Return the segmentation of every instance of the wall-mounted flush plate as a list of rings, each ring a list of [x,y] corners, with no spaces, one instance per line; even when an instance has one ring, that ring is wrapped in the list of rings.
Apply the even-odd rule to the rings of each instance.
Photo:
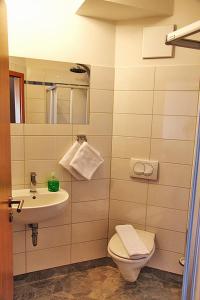
[[[153,180],[157,180],[158,176],[158,161],[144,160],[139,159],[131,158],[130,165],[130,176],[132,177],[146,179]]]

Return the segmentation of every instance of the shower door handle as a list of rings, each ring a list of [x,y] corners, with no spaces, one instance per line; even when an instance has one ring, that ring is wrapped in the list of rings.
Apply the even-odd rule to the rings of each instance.
[[[179,260],[179,264],[182,266],[186,265],[185,264],[185,258],[183,257],[182,256]]]

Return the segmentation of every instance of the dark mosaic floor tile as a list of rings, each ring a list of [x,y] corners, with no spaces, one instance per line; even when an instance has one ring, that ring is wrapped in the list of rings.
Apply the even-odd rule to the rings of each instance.
[[[15,286],[18,286],[28,284],[32,282],[50,278],[69,274],[69,273],[73,273],[79,271],[83,271],[101,266],[107,266],[109,265],[114,266],[114,264],[110,258],[105,257],[97,260],[93,260],[64,266],[52,268],[50,269],[39,271],[29,273],[15,276],[14,278]]]
[[[111,260],[106,258],[94,261],[71,265],[44,271],[29,274],[17,277],[15,280],[15,296],[14,300],[90,300],[181,300],[181,293],[182,277],[178,275],[149,268],[144,268],[140,274],[140,275],[136,283],[129,283],[123,280],[118,270]]]

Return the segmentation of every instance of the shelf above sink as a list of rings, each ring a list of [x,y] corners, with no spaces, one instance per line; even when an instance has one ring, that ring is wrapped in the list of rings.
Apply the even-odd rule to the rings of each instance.
[[[69,199],[69,194],[65,190],[61,189],[57,192],[49,192],[47,188],[38,188],[36,193],[31,193],[29,189],[13,190],[12,193],[13,200],[19,200],[24,199],[24,204],[21,213],[17,213],[17,205],[12,205],[14,219],[15,223],[22,224],[30,224],[37,223],[51,219],[56,217],[61,214],[66,207],[67,203]]]
[[[134,19],[142,18],[147,17],[162,17],[171,16],[173,13],[173,0],[142,0],[144,1],[138,0],[85,0],[79,8],[77,12],[78,15],[96,18],[102,19],[110,21],[118,21]]]

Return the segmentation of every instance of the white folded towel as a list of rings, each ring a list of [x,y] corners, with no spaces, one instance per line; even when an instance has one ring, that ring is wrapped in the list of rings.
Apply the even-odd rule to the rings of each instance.
[[[86,142],[83,142],[83,143],[78,150],[74,156],[70,163],[70,167],[71,167],[76,170],[79,174],[85,178],[85,179],[90,180],[95,172],[98,168],[103,162],[104,161],[99,152],[97,151],[91,146]]]
[[[149,251],[142,240],[140,238],[136,231],[132,225],[117,225],[115,228],[123,244],[127,251],[129,256],[146,255],[147,255],[150,253]]]
[[[65,168],[70,172],[72,176],[79,180],[83,180],[84,178],[74,169],[70,166],[70,163],[75,154],[79,149],[81,144],[76,141],[63,157],[59,162],[59,164],[63,166]]]

